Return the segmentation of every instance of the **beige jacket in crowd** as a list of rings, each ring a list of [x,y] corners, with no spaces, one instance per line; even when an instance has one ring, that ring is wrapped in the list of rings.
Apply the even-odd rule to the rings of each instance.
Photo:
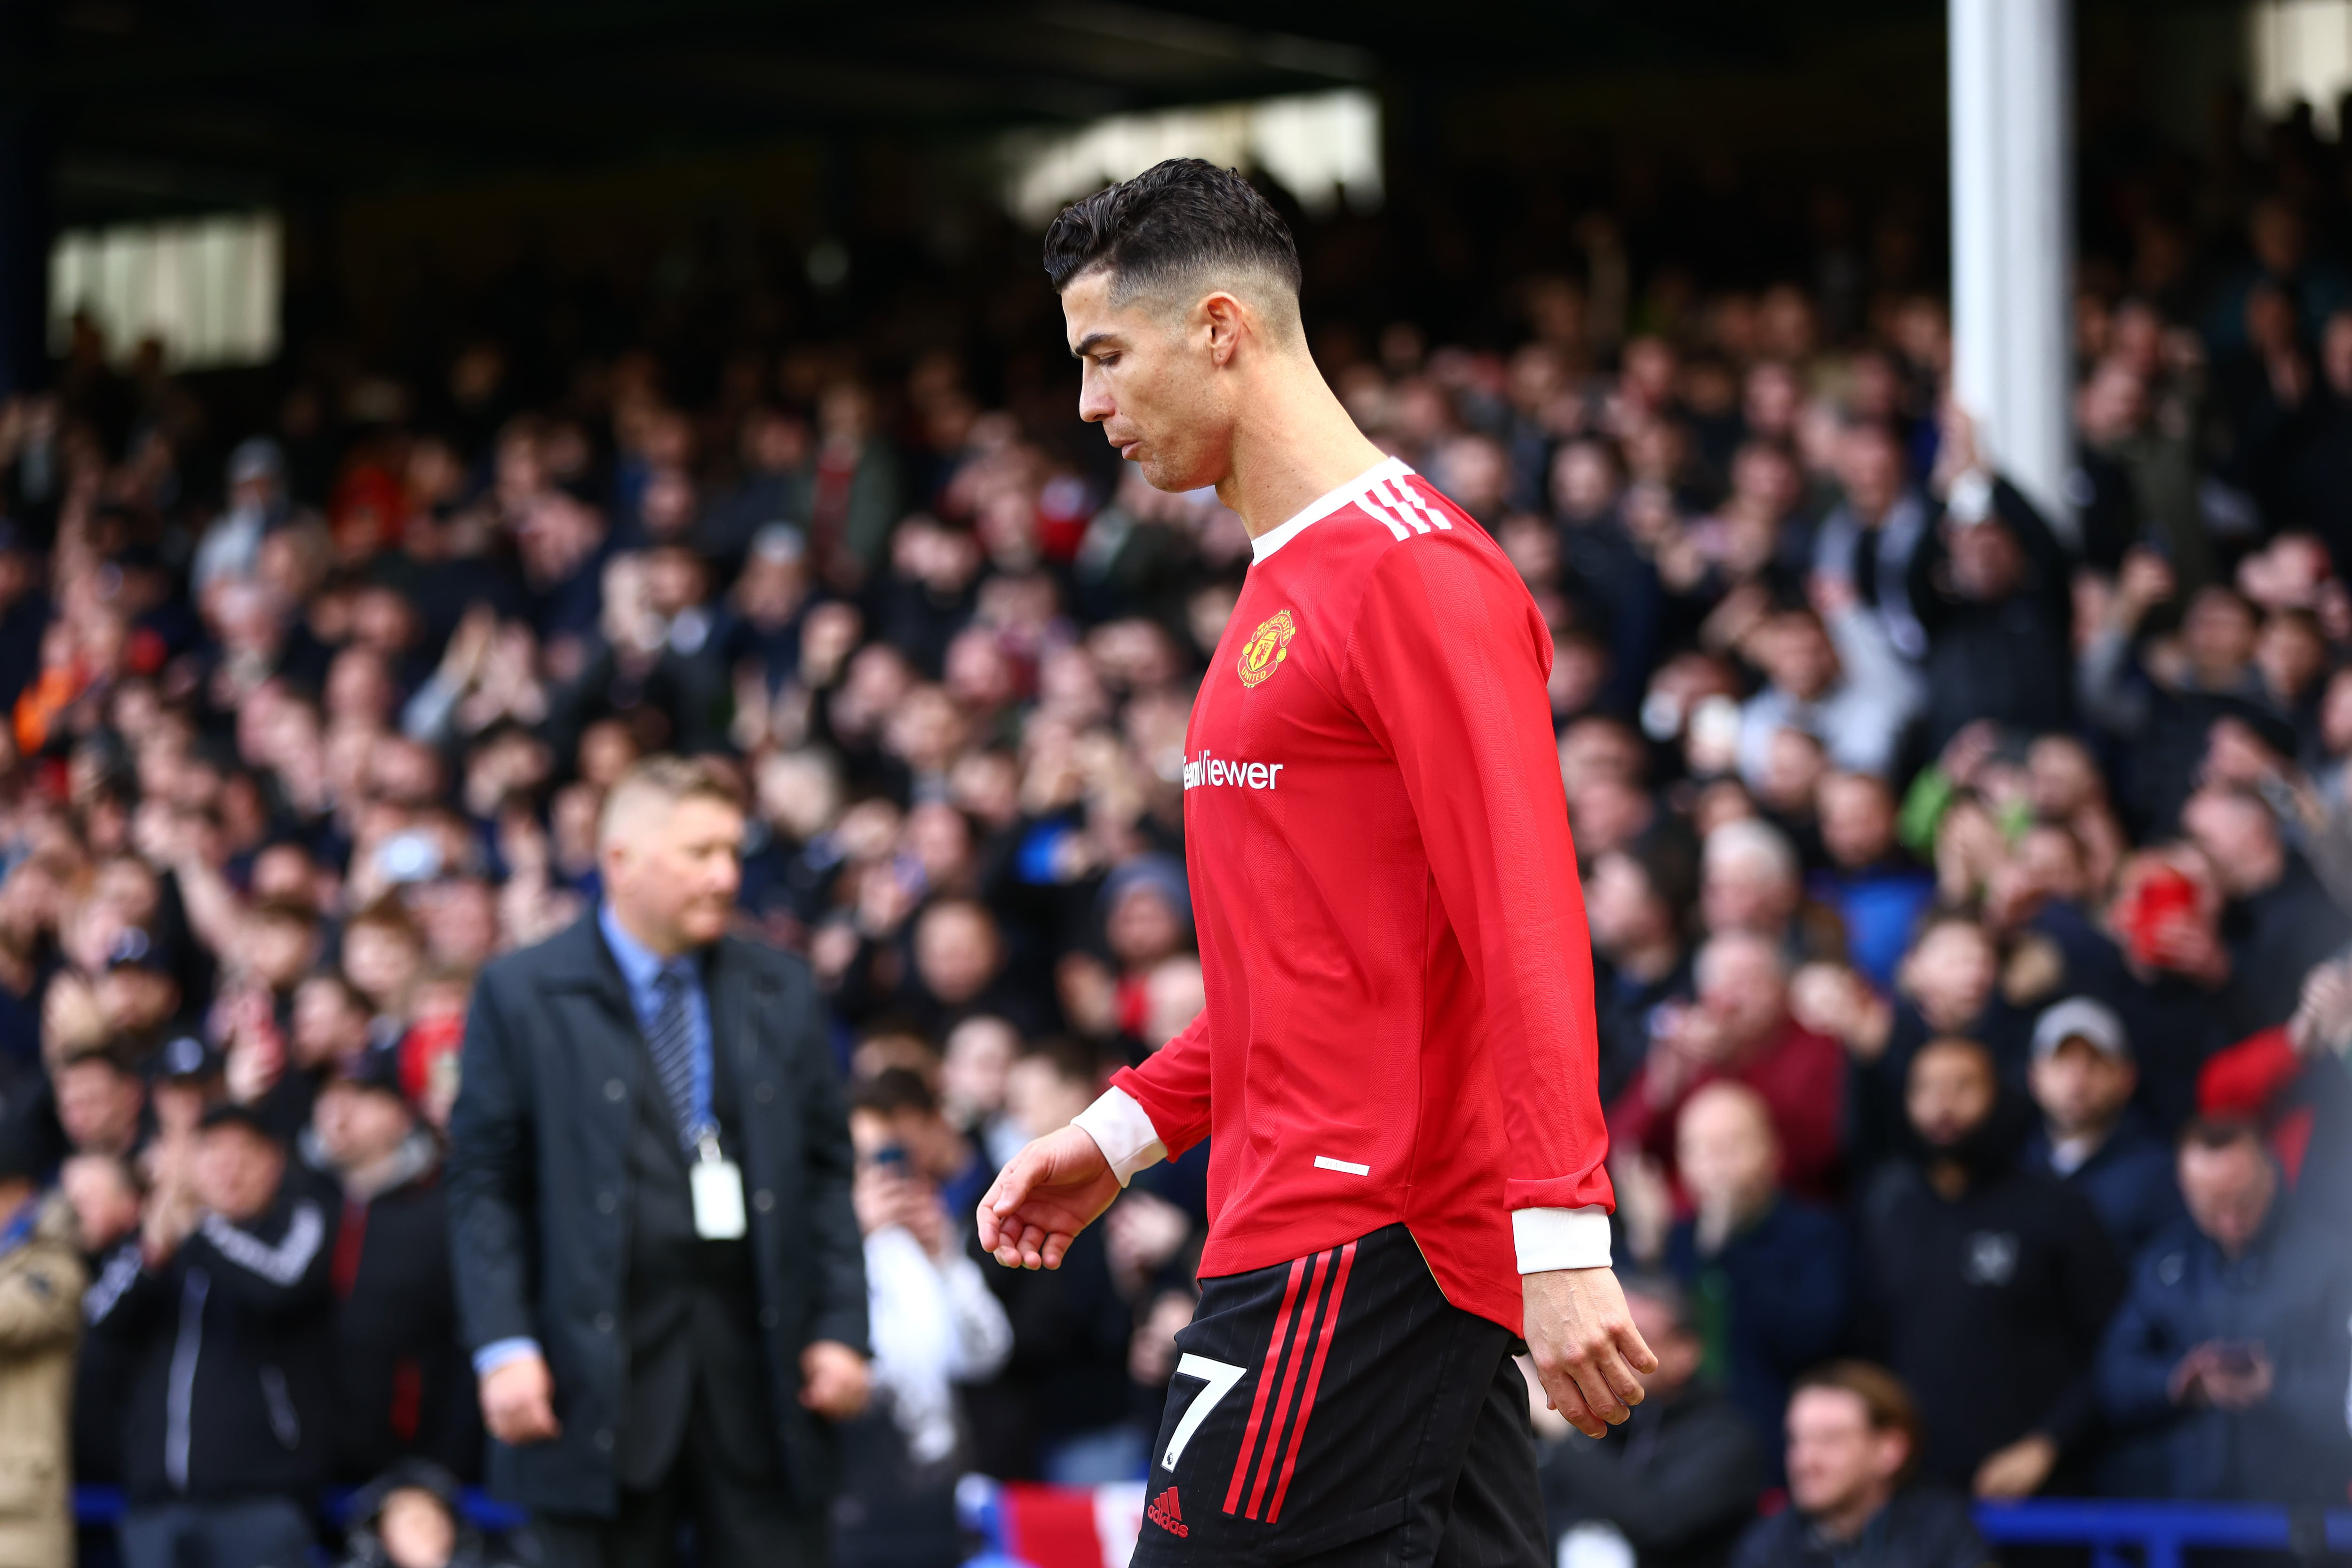
[[[41,1205],[33,1233],[24,1243],[0,1256],[0,1568],[69,1568],[74,1560],[70,1460],[70,1408],[86,1274],[75,1246],[72,1212],[54,1192]]]

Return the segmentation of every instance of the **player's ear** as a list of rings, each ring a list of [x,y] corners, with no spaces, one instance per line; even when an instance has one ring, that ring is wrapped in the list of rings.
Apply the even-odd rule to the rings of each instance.
[[[1205,330],[1206,345],[1212,363],[1219,368],[1228,364],[1235,353],[1247,321],[1247,310],[1241,300],[1230,292],[1220,289],[1206,295],[1196,309],[1196,318]]]

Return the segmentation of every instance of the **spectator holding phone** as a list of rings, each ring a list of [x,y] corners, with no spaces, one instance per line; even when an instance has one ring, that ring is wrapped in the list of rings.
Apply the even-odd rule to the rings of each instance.
[[[2352,1458],[2345,1421],[2347,1315],[2352,1315],[2352,1289],[2338,1246],[2282,1226],[2279,1172],[2256,1126],[2244,1121],[2201,1120],[2190,1124],[2179,1144],[2179,1177],[2190,1218],[2144,1253],[2126,1300],[2105,1334],[2097,1366],[2098,1394],[2108,1421],[2133,1436],[2109,1462],[2105,1479],[2114,1490],[2168,1497],[2298,1501],[2340,1501]]]
[[[2226,901],[2209,864],[2191,846],[2176,842],[2129,854],[2120,865],[2104,923],[2114,942],[2114,965],[2086,964],[2085,987],[2114,1005],[2126,1026],[2140,1068],[2136,1101],[2147,1112],[2160,1136],[2169,1139],[2195,1110],[2194,1082],[2201,1062],[2231,1039],[2228,1005],[2229,951],[2221,930]]]
[[[835,1509],[836,1560],[846,1567],[953,1563],[960,1553],[954,1497],[956,1480],[971,1458],[958,1405],[957,1384],[992,1377],[1012,1352],[1012,1328],[915,1148],[904,1137],[909,1122],[938,1116],[915,1073],[893,1068],[858,1089],[848,1119],[857,1163],[851,1193],[864,1243],[874,1348],[875,1406],[843,1430],[848,1485]]]

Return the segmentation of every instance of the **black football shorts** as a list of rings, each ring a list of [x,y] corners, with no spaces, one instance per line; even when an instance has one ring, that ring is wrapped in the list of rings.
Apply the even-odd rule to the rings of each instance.
[[[1146,1479],[1145,1518],[1132,1568],[1228,1563],[1360,1568],[1546,1568],[1549,1559],[1526,1384],[1512,1357],[1518,1342],[1506,1328],[1447,1304],[1407,1228],[1396,1224],[1337,1248],[1260,1270],[1204,1280],[1194,1321],[1176,1336],[1180,1358]]]

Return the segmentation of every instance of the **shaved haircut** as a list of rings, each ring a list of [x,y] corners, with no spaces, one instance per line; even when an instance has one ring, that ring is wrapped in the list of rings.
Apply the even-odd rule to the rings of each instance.
[[[1185,307],[1206,292],[1223,288],[1261,309],[1270,329],[1286,340],[1302,335],[1297,307],[1301,271],[1296,243],[1286,225],[1269,202],[1237,173],[1196,159],[1172,159],[1066,207],[1050,226],[1045,240],[1044,265],[1057,292],[1095,271],[1108,271],[1114,307],[1146,299]]]

